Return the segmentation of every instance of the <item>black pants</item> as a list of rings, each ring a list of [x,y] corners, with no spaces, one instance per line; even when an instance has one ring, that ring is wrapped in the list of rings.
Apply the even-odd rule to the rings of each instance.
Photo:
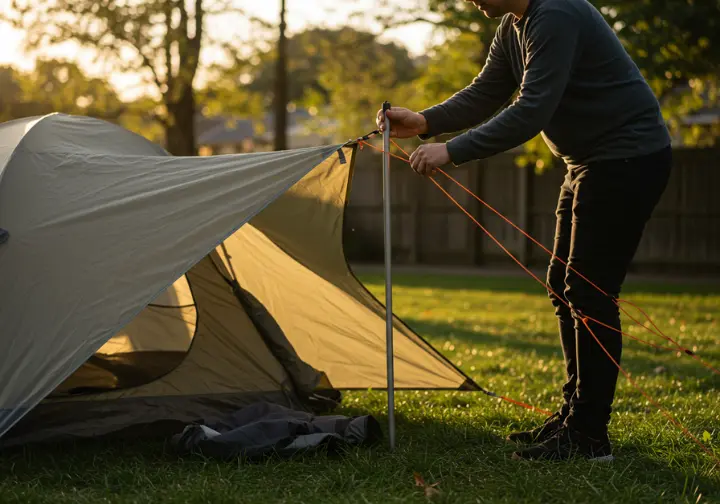
[[[629,266],[636,252],[645,226],[667,185],[672,165],[672,149],[668,148],[644,157],[600,162],[569,170],[560,193],[557,210],[557,223],[553,253],[614,298],[618,297]],[[591,432],[604,432],[609,421],[619,371],[586,328],[577,313],[594,318],[620,330],[619,309],[612,298],[603,294],[559,261],[552,258],[548,271],[548,284],[551,290],[550,296],[558,317],[560,336],[566,364],[567,382],[563,387],[564,409],[569,415],[568,422]],[[622,349],[622,334],[589,321],[593,332],[616,361],[620,364]],[[570,304],[572,311],[562,300]]]

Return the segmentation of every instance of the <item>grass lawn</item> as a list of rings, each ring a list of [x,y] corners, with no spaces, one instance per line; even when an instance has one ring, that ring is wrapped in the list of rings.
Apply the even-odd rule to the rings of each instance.
[[[426,502],[422,490],[414,485],[414,471],[441,490],[433,502],[473,503],[496,502],[580,503],[720,502],[720,468],[621,378],[610,432],[618,459],[610,466],[579,461],[571,463],[525,463],[509,460],[513,448],[502,440],[508,431],[532,426],[543,417],[478,393],[406,392],[397,394],[398,450],[391,454],[384,446],[352,451],[339,458],[320,455],[289,461],[274,460],[261,464],[222,463],[198,458],[177,459],[163,443],[109,443],[17,450],[0,456],[0,502],[95,503],[217,502],[360,503]],[[540,287],[529,279],[420,276],[397,276],[394,311],[485,388],[549,409],[555,409],[564,370],[552,309]],[[628,341],[622,362],[641,386],[665,406],[698,437],[713,437],[708,443],[720,456],[720,379],[686,356],[679,357]],[[624,296],[646,308],[662,328],[714,364],[720,367],[720,286],[702,285],[684,286],[654,284],[629,284]],[[385,422],[385,394],[366,392],[347,394],[342,414],[372,413]],[[382,277],[367,275],[363,279],[379,297],[383,294]],[[654,338],[637,330],[627,329],[645,339]]]

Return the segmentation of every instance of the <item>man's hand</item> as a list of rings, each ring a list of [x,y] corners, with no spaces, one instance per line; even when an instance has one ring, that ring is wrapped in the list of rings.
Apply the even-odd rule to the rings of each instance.
[[[436,168],[450,162],[450,157],[445,143],[433,143],[423,145],[413,152],[410,158],[410,163],[413,169],[418,173],[425,176],[429,176],[436,173]]]
[[[427,121],[423,115],[405,108],[391,107],[386,113],[390,121],[390,136],[396,138],[410,138],[427,132]],[[380,132],[384,132],[385,127],[385,123],[382,109],[380,109],[377,114],[376,122]]]

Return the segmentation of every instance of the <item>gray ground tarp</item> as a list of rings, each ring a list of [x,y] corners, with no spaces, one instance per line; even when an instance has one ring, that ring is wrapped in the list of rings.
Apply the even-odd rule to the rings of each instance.
[[[268,403],[256,403],[239,411],[224,424],[214,426],[198,425],[190,425],[179,435],[173,438],[173,445],[177,451],[183,454],[197,453],[201,455],[225,459],[242,458],[253,461],[272,455],[287,457],[302,453],[312,452],[322,448],[332,451],[351,446],[369,446],[382,439],[382,432],[376,419],[370,415],[354,417],[336,415],[316,416],[306,412],[292,410],[279,405]]]

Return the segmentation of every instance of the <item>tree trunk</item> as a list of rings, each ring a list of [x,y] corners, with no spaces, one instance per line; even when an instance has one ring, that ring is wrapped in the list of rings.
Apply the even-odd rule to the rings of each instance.
[[[167,124],[165,125],[166,145],[167,150],[172,154],[178,156],[192,156],[197,155],[195,132],[195,98],[192,86],[185,86],[180,97],[177,101],[166,104],[168,113]]]
[[[286,25],[285,21],[286,5],[285,0],[281,0],[280,23],[280,30],[278,44],[278,56],[276,73],[275,106],[275,150],[283,150],[287,149],[287,69],[286,38]]]

